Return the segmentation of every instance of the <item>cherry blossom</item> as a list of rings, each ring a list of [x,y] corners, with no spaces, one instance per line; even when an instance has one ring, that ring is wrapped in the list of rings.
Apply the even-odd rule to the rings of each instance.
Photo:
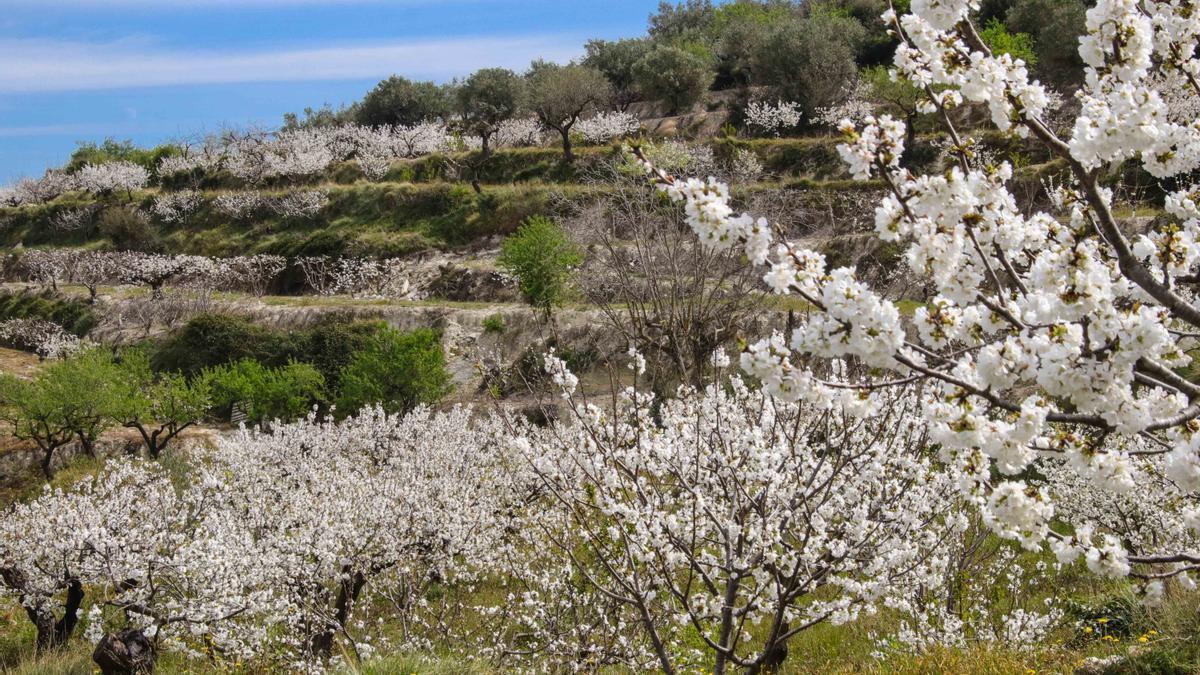
[[[905,247],[904,263],[934,291],[934,299],[915,314],[916,335],[905,331],[895,301],[856,279],[852,268],[830,268],[821,254],[777,238],[770,224],[732,209],[728,187],[718,182],[676,179],[646,160],[647,168],[663,190],[684,205],[688,222],[705,244],[720,248],[743,246],[749,259],[767,268],[764,279],[775,292],[799,295],[813,309],[788,336],[776,336],[749,346],[741,364],[776,396],[826,405],[866,391],[922,380],[922,412],[947,461],[958,466],[960,487],[997,533],[1032,549],[1068,536],[1052,526],[1055,490],[1012,478],[1047,457],[1064,457],[1072,468],[1120,489],[1133,474],[1124,455],[1092,440],[1095,433],[1147,440],[1143,454],[1167,454],[1174,477],[1186,490],[1200,445],[1194,442],[1194,421],[1200,414],[1200,388],[1174,371],[1187,363],[1188,336],[1200,326],[1200,310],[1194,303],[1196,213],[1188,189],[1177,190],[1167,202],[1176,222],[1132,239],[1114,214],[1112,192],[1099,184],[1100,171],[1118,162],[1135,160],[1157,178],[1185,174],[1200,166],[1200,142],[1195,128],[1171,121],[1153,79],[1154,72],[1178,72],[1197,91],[1195,49],[1200,17],[1171,3],[1100,2],[1090,9],[1080,51],[1089,68],[1071,138],[1063,140],[1042,120],[1053,100],[1019,60],[989,52],[967,17],[973,3],[960,0],[923,0],[907,16],[883,15],[901,41],[894,64],[899,73],[925,91],[923,110],[938,116],[953,142],[956,164],[942,174],[916,175],[902,166],[905,126],[887,115],[840,125],[848,140],[838,149],[855,179],[883,180],[888,192],[876,210],[876,235]],[[1071,179],[1057,198],[1063,214],[1021,213],[1007,186],[1014,174],[1011,165],[973,166],[969,160],[970,140],[948,111],[968,103],[984,106],[999,130],[1033,138],[1070,167]],[[1106,575],[1158,576],[1162,564],[1200,565],[1200,553],[1179,542],[1171,553],[1149,555],[1126,551],[1120,539],[1106,533],[1090,552],[1089,567]],[[839,372],[819,366],[832,358],[890,373],[868,377],[860,367]]]

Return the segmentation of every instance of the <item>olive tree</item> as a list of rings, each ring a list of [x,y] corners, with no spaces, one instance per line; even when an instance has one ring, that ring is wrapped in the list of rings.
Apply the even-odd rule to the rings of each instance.
[[[361,124],[371,126],[396,125],[410,126],[446,115],[448,107],[444,90],[434,82],[416,82],[394,75],[382,81],[366,95],[356,110],[357,121]]]
[[[856,76],[856,49],[864,34],[863,26],[855,19],[822,14],[779,22],[759,45],[754,60],[756,73],[763,83],[772,87],[780,98],[800,103],[807,118],[811,119],[818,108],[839,102]]]
[[[561,136],[564,160],[570,163],[574,158],[570,136],[573,128],[584,114],[598,107],[611,97],[611,88],[603,73],[598,70],[577,64],[562,65],[535,61],[527,77],[527,96],[528,108],[534,112],[545,129],[556,132]]]
[[[705,94],[715,78],[711,57],[701,50],[665,45],[656,45],[634,65],[634,76],[640,90],[649,96],[665,99],[672,113],[677,113],[692,105]]]
[[[510,70],[502,68],[487,68],[477,71],[456,87],[455,94],[456,111],[460,118],[460,124],[464,132],[478,135],[482,142],[481,150],[484,157],[489,157],[491,150],[490,141],[502,123],[515,117],[520,109],[523,89],[523,79]]]
[[[613,41],[601,40],[590,40],[585,44],[586,55],[582,62],[583,65],[598,70],[604,74],[612,88],[612,101],[619,111],[626,111],[630,104],[636,100],[639,93],[636,86],[634,66],[650,50],[651,44],[645,37]]]

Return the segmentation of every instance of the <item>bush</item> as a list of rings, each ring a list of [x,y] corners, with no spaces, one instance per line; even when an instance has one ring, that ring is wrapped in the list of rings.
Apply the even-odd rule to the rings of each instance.
[[[204,372],[204,378],[210,383],[213,406],[223,414],[231,415],[235,406],[242,406],[247,416],[247,423],[259,425],[275,420],[290,421],[304,416],[313,405],[323,402],[325,383],[319,372],[309,364],[291,362],[280,368],[269,368],[254,360],[244,359],[234,364],[215,368]]]
[[[506,326],[502,315],[497,313],[487,316],[482,323],[485,333],[502,334],[505,330]]]
[[[536,216],[528,219],[516,232],[505,239],[498,262],[505,269],[517,277],[521,293],[531,305],[543,310],[548,317],[554,306],[561,304],[567,295],[571,278],[575,270],[583,261],[581,254],[563,229],[546,217]]]
[[[99,321],[91,306],[80,300],[57,297],[49,293],[0,293],[0,322],[12,319],[42,319],[59,325],[69,332],[79,337],[84,337]]]
[[[401,413],[410,411],[419,405],[435,403],[451,391],[450,379],[439,338],[433,331],[426,329],[405,333],[392,329],[382,329],[373,336],[366,348],[356,353],[341,374],[341,390],[337,400],[337,408],[342,415],[351,414],[369,405],[378,404],[391,413]]]
[[[206,369],[245,359],[260,361],[271,361],[276,347],[271,344],[276,338],[271,331],[241,318],[223,315],[205,314],[194,318],[161,344],[152,357],[152,363],[155,371],[178,371],[188,375],[195,375]]]
[[[153,356],[152,363],[156,371],[177,371],[193,376],[204,370],[246,359],[254,360],[271,367],[283,366],[292,361],[309,363],[320,373],[331,391],[336,391],[341,370],[349,363],[351,355],[365,347],[373,334],[383,326],[379,323],[360,322],[334,317],[305,330],[293,331],[278,331],[254,324],[244,318],[210,314],[195,317],[161,344]]]
[[[98,226],[100,233],[109,238],[113,245],[119,250],[147,252],[157,252],[163,249],[156,230],[144,213],[131,207],[109,207],[100,215]]]

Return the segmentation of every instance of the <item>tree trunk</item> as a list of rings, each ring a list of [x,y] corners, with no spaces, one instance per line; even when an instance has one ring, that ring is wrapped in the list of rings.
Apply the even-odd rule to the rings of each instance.
[[[85,433],[79,432],[77,435],[82,447],[89,457],[96,459],[97,457],[94,440]]]
[[[309,643],[311,653],[317,656],[322,660],[326,660],[331,656],[334,641],[338,626],[344,626],[348,620],[352,606],[359,596],[366,582],[365,576],[360,572],[354,574],[348,579],[341,582],[335,603],[334,610],[336,624],[323,627],[321,631],[311,637]]]
[[[93,659],[103,675],[146,675],[154,671],[156,654],[153,644],[140,629],[125,629],[116,634],[106,634],[98,644],[93,654]]]
[[[52,466],[53,457],[56,446],[50,445],[42,446],[42,458],[40,465],[43,475],[47,481],[52,480],[54,473]]]
[[[570,139],[570,127],[565,127],[559,130],[562,137],[563,156],[564,162],[569,163],[573,162],[574,158],[572,145]]]
[[[85,594],[79,581],[73,580],[68,583],[66,601],[62,617],[56,621],[52,612],[44,608],[26,608],[26,613],[35,626],[36,632],[36,652],[42,653],[59,648],[67,644],[78,622],[78,614]]]

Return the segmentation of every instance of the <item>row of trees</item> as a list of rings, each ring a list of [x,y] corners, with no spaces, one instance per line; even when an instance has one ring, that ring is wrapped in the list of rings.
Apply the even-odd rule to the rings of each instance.
[[[527,109],[536,113],[548,129],[560,131],[561,121],[570,117],[574,97],[590,98],[582,84],[598,85],[595,102],[606,101],[621,111],[637,100],[663,99],[672,113],[686,110],[710,89],[767,87],[774,97],[798,102],[811,120],[818,109],[839,103],[852,86],[859,69],[885,65],[898,42],[879,17],[890,5],[882,0],[822,0],[815,2],[744,0],[716,5],[710,0],[689,0],[677,3],[663,2],[650,18],[647,36],[612,41],[592,40],[586,44],[586,57],[577,65],[555,66],[556,74],[535,77],[541,64],[535,64],[524,78],[505,70],[483,69],[463,80],[445,86],[393,76],[381,82],[358,103],[338,110],[328,107],[306,110],[303,118],[294,114],[285,115],[286,126],[405,125],[454,117],[479,123],[481,111],[488,118],[484,126],[494,126],[496,113],[515,112],[524,95]],[[1026,63],[1059,87],[1069,87],[1082,81],[1082,64],[1072,45],[1084,29],[1084,4],[1078,0],[1051,3],[1047,0],[990,0],[979,7],[978,20],[1005,39],[1022,43]],[[538,110],[548,97],[562,107],[547,119]]]
[[[322,295],[350,295],[358,297],[408,297],[415,292],[408,273],[411,264],[400,258],[381,259],[322,256],[303,256],[292,258],[269,254],[221,258],[189,255],[167,255],[129,251],[121,252],[89,251],[74,249],[34,249],[26,252],[10,264],[6,270],[8,278],[28,281],[56,290],[59,284],[79,284],[88,290],[90,302],[95,303],[101,286],[129,284],[146,288],[154,299],[162,299],[165,288],[173,286],[198,292],[224,291],[247,292],[260,297],[277,288],[286,271],[291,270],[303,279],[309,291]]]
[[[142,348],[116,352],[100,347],[77,349],[47,363],[33,378],[24,379],[9,375],[0,378],[0,419],[9,424],[11,435],[36,444],[41,471],[48,480],[56,471],[58,450],[76,442],[85,453],[96,458],[96,439],[113,427],[136,429],[149,456],[156,459],[181,432],[204,420],[241,416],[249,425],[261,425],[303,417],[315,405],[330,404],[349,413],[368,405],[378,405],[390,412],[405,412],[440,399],[451,389],[439,337],[429,330],[405,333],[381,327],[362,340],[361,349],[343,356],[344,365],[336,371],[337,383],[330,383],[315,365],[292,361],[273,368],[249,358],[210,367],[191,375],[153,369],[150,353]]]
[[[52,649],[80,630],[97,645],[96,660],[125,659],[123,669],[148,668],[162,651],[203,651],[219,664],[318,671],[387,650],[450,653],[500,669],[617,666],[674,672],[777,669],[789,661],[789,643],[821,623],[847,624],[886,607],[897,620],[879,637],[882,648],[914,651],[986,641],[1026,650],[1046,638],[1064,615],[1057,601],[1028,591],[1047,569],[1021,560],[1018,546],[1000,545],[994,561],[972,557],[983,531],[955,486],[972,477],[932,457],[918,393],[905,387],[819,403],[787,402],[732,377],[700,390],[683,388],[667,401],[632,385],[601,407],[587,401],[564,362],[549,354],[544,362],[569,418],[540,430],[500,412],[418,410],[401,417],[370,407],[339,423],[311,417],[264,432],[245,430],[194,451],[190,471],[173,478],[150,462],[113,459],[98,476],[11,509],[0,523],[0,588],[17,598],[38,630],[39,648]],[[1150,553],[1197,541],[1173,503],[1181,493],[1160,479],[1134,509],[1055,461],[1038,480],[1061,495],[1065,517],[1088,516],[1109,538],[1085,551],[1088,568],[1106,574],[1118,539]],[[1008,579],[1003,600],[975,579],[999,571]],[[638,383],[645,373],[641,354],[630,352],[629,364]],[[723,373],[730,359],[717,351],[712,365]],[[1144,456],[1134,460],[1151,471],[1162,459]]]

